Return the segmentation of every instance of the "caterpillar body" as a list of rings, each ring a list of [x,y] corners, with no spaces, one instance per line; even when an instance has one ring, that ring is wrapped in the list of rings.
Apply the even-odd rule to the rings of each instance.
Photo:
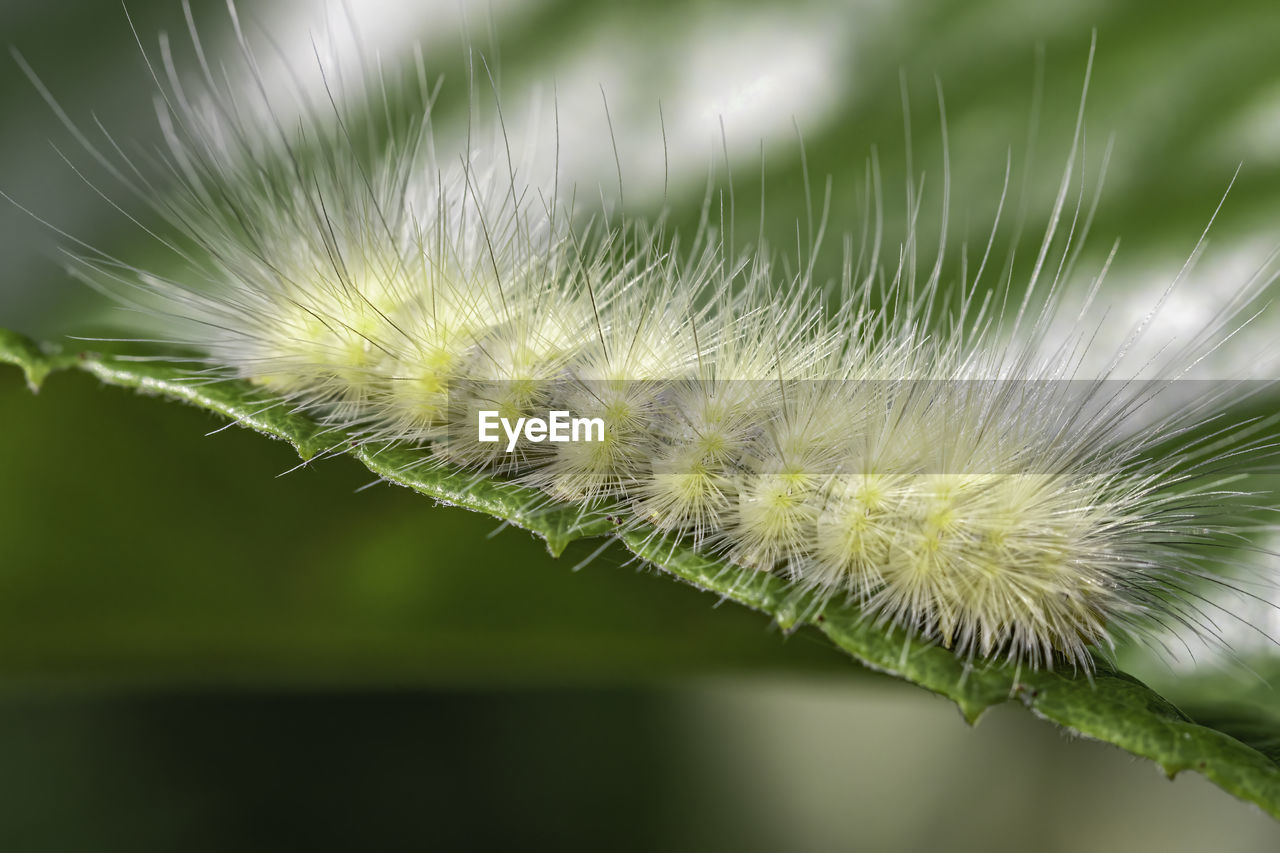
[[[169,338],[208,363],[196,378],[237,377],[365,443],[421,446],[427,461],[521,481],[556,501],[617,507],[623,526],[683,537],[742,572],[776,572],[821,603],[834,595],[852,598],[870,618],[899,625],[972,661],[1000,658],[1031,666],[1069,665],[1087,670],[1123,636],[1154,636],[1170,625],[1212,639],[1218,632],[1197,587],[1229,584],[1230,560],[1212,552],[1242,535],[1244,510],[1258,499],[1231,484],[1270,452],[1256,428],[1203,433],[1234,393],[1230,385],[1167,414],[1150,414],[1181,370],[1226,338],[1271,279],[1260,274],[1222,320],[1168,356],[1161,382],[1124,382],[1114,372],[1082,373],[1087,331],[1059,341],[1049,333],[1091,212],[1068,197],[1075,150],[1031,271],[997,273],[989,241],[974,274],[945,275],[946,200],[937,261],[918,269],[915,236],[894,252],[882,249],[878,228],[858,253],[847,238],[842,276],[833,292],[817,280],[812,262],[787,263],[762,244],[743,250],[716,225],[710,193],[701,226],[686,244],[658,224],[584,210],[570,192],[524,177],[537,170],[495,130],[487,147],[469,139],[455,158],[440,154],[433,134],[431,88],[420,82],[421,107],[410,122],[387,106],[381,68],[360,104],[298,102],[296,122],[280,118],[230,6],[253,86],[237,87],[213,74],[193,25],[196,80],[178,74],[164,42],[157,101],[166,146],[152,165],[171,179],[161,188],[112,141],[110,157],[75,130],[91,155],[164,218],[169,230],[150,233],[183,262],[180,274],[148,272],[91,249],[74,257],[76,274],[161,322]],[[523,423],[556,411],[602,423],[599,440],[548,441],[531,430],[494,443],[477,427],[488,416]]]

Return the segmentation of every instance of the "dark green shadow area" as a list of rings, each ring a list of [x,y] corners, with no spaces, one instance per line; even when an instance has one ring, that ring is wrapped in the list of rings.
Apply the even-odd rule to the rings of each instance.
[[[375,478],[345,456],[302,466],[291,448],[235,427],[205,436],[225,423],[203,412],[103,387],[81,373],[56,373],[34,399],[14,369],[4,368],[0,380],[0,672],[9,679],[82,679],[166,683],[460,683],[633,681],[674,674],[768,670],[838,671],[856,678],[845,657],[808,630],[784,638],[767,618],[655,576],[613,548],[573,571],[600,543],[579,541],[560,560],[550,558],[542,541],[475,513],[435,506],[408,491],[381,485],[353,495]]]

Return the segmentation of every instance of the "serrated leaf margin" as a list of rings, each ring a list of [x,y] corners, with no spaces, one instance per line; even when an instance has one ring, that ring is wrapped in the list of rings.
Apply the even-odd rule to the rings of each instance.
[[[1017,699],[1036,715],[1083,737],[1105,742],[1155,762],[1170,778],[1187,769],[1199,772],[1228,792],[1280,819],[1280,764],[1226,733],[1196,723],[1137,679],[1105,667],[1090,675],[1044,670],[1020,670],[1004,663],[970,667],[945,648],[915,640],[900,630],[866,619],[852,606],[835,600],[819,608],[809,607],[781,577],[735,569],[675,539],[645,528],[619,526],[607,510],[588,510],[552,502],[532,489],[432,463],[422,464],[422,456],[409,449],[359,444],[271,399],[247,382],[212,378],[170,362],[136,361],[85,352],[68,353],[45,347],[15,332],[0,329],[0,362],[20,367],[31,390],[38,391],[51,371],[80,369],[109,384],[192,404],[292,445],[305,462],[327,454],[348,453],[384,480],[413,489],[442,503],[487,514],[542,538],[555,556],[579,538],[613,537],[638,558],[694,586],[769,615],[787,630],[809,622],[864,666],[899,677],[952,700],[971,724],[990,706]]]

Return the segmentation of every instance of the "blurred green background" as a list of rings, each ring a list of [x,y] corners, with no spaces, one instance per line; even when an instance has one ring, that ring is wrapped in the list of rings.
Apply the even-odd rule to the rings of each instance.
[[[36,398],[5,368],[0,387],[0,846],[17,850],[252,849],[536,846],[648,849],[1277,849],[1280,827],[1192,774],[1168,783],[1154,768],[1107,747],[1073,742],[1015,708],[999,708],[971,730],[945,701],[859,669],[806,630],[784,637],[763,618],[657,576],[610,551],[574,572],[589,546],[553,561],[531,537],[385,485],[361,491],[371,476],[345,458],[300,468],[287,447],[221,424],[197,411],[100,387],[83,375],[55,375]],[[456,131],[465,117],[463,23],[495,61],[505,102],[518,114],[531,86],[560,99],[568,176],[591,188],[617,180],[598,88],[607,90],[630,213],[655,215],[662,207],[664,170],[673,223],[696,225],[709,167],[719,167],[723,115],[741,234],[755,235],[763,190],[769,241],[792,246],[806,207],[795,120],[817,195],[831,174],[835,231],[861,229],[858,197],[870,148],[876,145],[886,186],[887,246],[898,245],[906,165],[899,74],[912,98],[913,171],[926,173],[924,229],[936,225],[941,163],[934,75],[945,89],[953,168],[953,235],[982,249],[1012,148],[1014,188],[1025,185],[1023,255],[1032,250],[1065,162],[1093,27],[1100,43],[1087,112],[1089,182],[1109,133],[1116,146],[1084,268],[1097,265],[1117,236],[1125,242],[1106,296],[1131,317],[1178,271],[1240,161],[1246,165],[1217,225],[1186,315],[1224,301],[1280,237],[1280,12],[1272,2],[673,3],[497,2],[481,5],[354,0],[349,5],[367,44],[392,65],[420,38],[430,69],[446,74],[438,121]],[[157,142],[147,72],[118,5],[69,2],[0,4],[0,28],[79,123],[102,122],[143,149]],[[87,160],[14,63],[0,75],[0,189],[77,238],[148,264],[155,253],[134,227],[84,185],[50,146]],[[64,274],[56,237],[16,207],[0,204],[0,325],[55,341],[122,323],[102,299]],[[324,4],[272,2],[243,5],[298,63],[313,63],[308,34],[324,28]],[[184,31],[174,0],[131,0],[128,7],[149,50],[158,30]],[[192,3],[212,54],[231,51],[222,3]],[[1199,698],[1178,671],[1144,671],[1179,701]],[[1041,45],[1043,103],[1034,150],[1026,144]],[[1270,687],[1239,677],[1255,706],[1277,707]],[[1270,343],[1276,325],[1261,325],[1239,352]],[[1019,217],[1007,215],[998,236],[1013,241]],[[669,130],[665,169],[657,103]],[[838,252],[826,253],[822,272],[838,273]]]

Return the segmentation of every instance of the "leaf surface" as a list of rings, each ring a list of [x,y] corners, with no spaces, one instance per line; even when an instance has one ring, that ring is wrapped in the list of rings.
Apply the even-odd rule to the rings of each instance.
[[[83,370],[105,383],[192,404],[292,445],[304,461],[330,454],[349,453],[379,477],[431,497],[438,502],[483,513],[540,536],[556,556],[577,539],[618,539],[631,553],[684,582],[769,615],[787,630],[810,621],[841,649],[866,666],[901,678],[954,701],[966,719],[973,723],[988,707],[1012,700],[1077,735],[1109,743],[1157,763],[1170,777],[1184,770],[1198,771],[1227,791],[1280,819],[1280,764],[1275,759],[1276,729],[1253,718],[1216,727],[1199,724],[1138,680],[1103,666],[1089,678],[1077,673],[1020,669],[1001,663],[969,667],[949,651],[863,617],[855,607],[836,600],[816,609],[780,576],[743,571],[700,552],[681,540],[641,528],[620,528],[607,509],[587,510],[550,501],[537,490],[447,467],[407,448],[360,445],[264,396],[262,391],[243,381],[213,381],[175,363],[128,360],[111,356],[51,351],[18,334],[0,329],[0,362],[20,367],[34,392],[52,370]]]

